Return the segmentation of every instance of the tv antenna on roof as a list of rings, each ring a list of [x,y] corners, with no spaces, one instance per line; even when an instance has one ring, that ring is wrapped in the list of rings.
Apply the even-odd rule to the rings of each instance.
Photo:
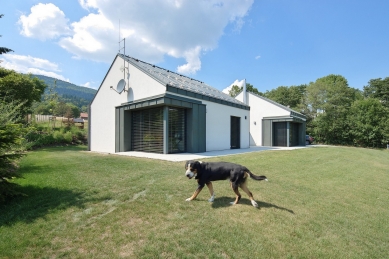
[[[123,50],[123,54],[125,55],[125,38],[121,39],[120,30],[120,19],[119,22],[119,43],[118,41],[119,45],[119,49],[118,51],[120,54],[122,49]],[[124,43],[122,48],[121,46],[121,42],[122,42]]]
[[[117,84],[116,89],[112,86],[109,87],[114,90],[118,93],[120,94],[124,91],[125,93],[127,90],[128,93],[128,89],[126,90],[125,85],[126,87],[126,79],[125,81],[126,75],[126,69],[127,71],[127,80],[129,80],[130,74],[128,70],[128,67],[126,67],[125,62],[125,58],[123,58],[123,67],[120,68],[120,69],[123,73],[123,79],[120,79],[118,83]],[[122,50],[123,50],[123,54],[125,57],[125,38],[121,39],[120,30],[120,19],[119,22],[119,48],[118,52],[120,55],[121,51]],[[123,47],[121,47],[121,43],[123,42]]]

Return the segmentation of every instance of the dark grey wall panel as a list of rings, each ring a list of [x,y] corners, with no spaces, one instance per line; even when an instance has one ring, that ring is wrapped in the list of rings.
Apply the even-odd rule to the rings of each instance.
[[[131,149],[131,112],[129,111],[123,110],[123,136],[123,143],[122,147],[121,152],[130,151]]]
[[[191,135],[189,135],[192,139],[192,148],[190,152],[195,153],[197,153],[199,149],[199,145],[198,138],[199,140],[198,132],[199,134],[197,127],[198,129],[199,105],[195,104],[192,108],[191,110],[192,114],[192,130]]]
[[[198,152],[206,152],[206,106],[204,105],[199,105],[198,122]]]
[[[119,152],[120,150],[120,108],[116,108],[115,113],[115,152]]]
[[[272,146],[272,121],[270,120],[262,120],[262,145],[265,146]]]
[[[168,142],[169,130],[168,126],[169,116],[169,110],[168,106],[165,106],[163,110],[163,152],[164,154],[168,154],[169,152]]]

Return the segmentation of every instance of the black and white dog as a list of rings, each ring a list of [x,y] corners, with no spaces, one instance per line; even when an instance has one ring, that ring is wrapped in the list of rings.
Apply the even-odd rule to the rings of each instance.
[[[196,198],[206,184],[208,188],[211,195],[211,197],[208,201],[213,203],[215,196],[213,189],[212,181],[223,180],[229,179],[231,186],[233,190],[236,195],[235,201],[230,203],[230,204],[234,205],[238,203],[241,198],[238,188],[239,186],[249,197],[254,208],[259,206],[255,201],[252,194],[247,187],[247,181],[248,176],[253,179],[258,181],[263,180],[267,180],[266,176],[259,176],[255,175],[249,171],[246,167],[237,164],[225,162],[209,162],[207,163],[199,161],[187,161],[185,165],[186,172],[185,175],[191,180],[194,176],[196,180],[197,178],[198,185],[197,189],[190,198],[186,199],[186,201],[190,201]]]

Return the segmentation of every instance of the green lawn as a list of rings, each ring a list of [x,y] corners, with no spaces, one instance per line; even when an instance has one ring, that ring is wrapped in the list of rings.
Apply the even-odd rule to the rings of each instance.
[[[20,197],[8,204],[0,206],[0,258],[231,258],[389,258],[389,151],[340,147],[326,147],[310,148],[288,151],[269,151],[208,159],[208,161],[226,161],[244,164],[255,174],[266,175],[270,182],[249,180],[249,187],[260,207],[254,208],[243,191],[241,203],[235,206],[228,205],[235,198],[227,180],[214,183],[216,198],[214,203],[207,202],[209,195],[206,187],[194,202],[186,202],[197,186],[196,182],[185,178],[184,162],[179,163],[85,152],[85,147],[69,147],[65,148],[48,148],[30,152],[21,162],[21,169],[24,179],[17,180],[27,197]]]

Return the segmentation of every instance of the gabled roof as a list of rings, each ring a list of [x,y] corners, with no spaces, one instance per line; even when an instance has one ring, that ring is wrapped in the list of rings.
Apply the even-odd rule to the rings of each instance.
[[[247,92],[259,98],[264,100],[281,108],[290,112],[290,114],[296,117],[299,117],[305,120],[306,118],[306,116],[300,113],[293,110],[288,107],[274,101],[262,96],[256,94],[251,92]]]
[[[123,59],[139,69],[162,84],[166,86],[170,86],[206,96],[228,102],[243,106],[249,107],[249,106],[222,92],[208,85],[203,82],[188,77],[162,68],[145,62],[122,54],[117,54]]]

